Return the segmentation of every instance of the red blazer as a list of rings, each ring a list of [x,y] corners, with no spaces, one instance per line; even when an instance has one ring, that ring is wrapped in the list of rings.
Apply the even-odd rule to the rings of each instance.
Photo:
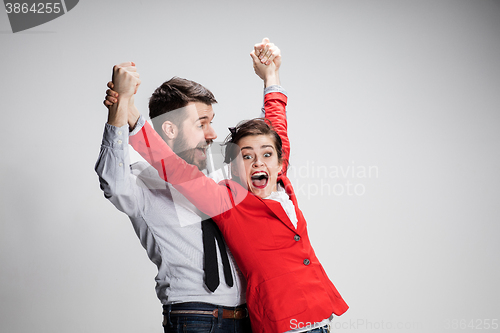
[[[285,332],[295,328],[300,324],[306,325],[324,320],[332,314],[341,315],[349,308],[328,277],[313,250],[307,232],[307,225],[303,215],[299,208],[292,186],[286,174],[286,162],[281,175],[278,179],[287,192],[294,205],[298,221],[296,230],[278,201],[264,200],[254,195],[235,181],[227,180],[218,184],[206,177],[194,166],[187,163],[176,155],[172,151],[147,122],[141,132],[130,138],[131,145],[154,167],[158,170],[161,177],[167,180],[202,211],[212,217],[219,227],[242,272],[247,280],[246,298],[253,330],[255,332]],[[287,99],[282,93],[272,93],[265,96],[266,117],[272,121],[273,125],[283,140],[283,158],[288,159],[290,147],[287,132],[285,109]]]

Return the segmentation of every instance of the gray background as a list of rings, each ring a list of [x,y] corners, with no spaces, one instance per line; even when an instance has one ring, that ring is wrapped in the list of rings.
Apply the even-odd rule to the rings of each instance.
[[[106,113],[102,101],[113,63],[135,60],[143,82],[137,97],[138,108],[146,115],[148,97],[157,86],[174,75],[198,81],[213,91],[217,98],[215,128],[221,140],[236,121],[257,116],[262,99],[262,83],[253,72],[249,53],[253,45],[267,35],[283,52],[282,83],[289,93],[289,125],[292,149],[290,170],[317,254],[351,309],[333,323],[338,331],[387,331],[436,332],[450,331],[473,332],[486,327],[486,320],[500,319],[500,266],[499,262],[500,170],[500,1],[492,1],[200,1],[82,1],[69,13],[51,22],[18,34],[12,34],[5,11],[0,13],[0,110],[2,114],[0,210],[0,332],[161,332],[161,308],[154,291],[155,266],[148,260],[127,218],[103,198],[93,166],[98,155]],[[471,327],[453,329],[452,324],[472,323]]]

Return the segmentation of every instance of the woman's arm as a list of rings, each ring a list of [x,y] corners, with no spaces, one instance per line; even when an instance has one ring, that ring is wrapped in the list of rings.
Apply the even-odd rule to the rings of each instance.
[[[285,175],[289,164],[290,145],[287,133],[287,126],[286,111],[287,97],[282,92],[283,90],[280,85],[279,70],[281,63],[281,52],[278,47],[271,43],[269,43],[269,39],[264,38],[262,42],[256,45],[250,54],[252,58],[255,73],[264,81],[265,91],[270,90],[274,92],[265,94],[264,100],[265,118],[269,119],[282,141],[283,161],[282,174]]]
[[[200,210],[211,217],[216,216],[232,208],[232,198],[237,204],[245,197],[248,192],[242,187],[238,187],[234,182],[230,192],[226,186],[219,185],[199,171],[197,167],[188,163],[174,153],[172,150],[151,126],[147,121],[142,129],[135,135],[131,136],[129,141],[133,148],[157,170],[161,178],[170,183]]]
[[[282,141],[282,149],[283,153],[282,155],[283,163],[282,172],[285,176],[288,166],[289,162],[290,148],[290,144],[289,139],[287,133],[287,125],[286,112],[287,98],[284,94],[277,92],[265,94],[265,117],[270,120],[274,128],[280,137]]]

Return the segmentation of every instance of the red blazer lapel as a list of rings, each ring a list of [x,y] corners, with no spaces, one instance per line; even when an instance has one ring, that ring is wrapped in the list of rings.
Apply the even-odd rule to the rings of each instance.
[[[297,231],[284,210],[280,203],[274,200],[268,199],[261,199],[264,204],[270,209],[283,224],[290,229],[295,233],[297,233]]]
[[[297,219],[297,228],[293,230],[299,234],[301,234],[305,229],[305,220],[303,217],[302,213],[299,208],[298,205],[297,199],[290,181],[286,175],[280,175],[278,178],[278,182],[281,182],[281,184],[285,190],[288,195],[294,206]]]
[[[301,221],[301,218],[298,216],[302,216],[298,208],[296,199],[292,189],[291,184],[289,180],[286,176],[279,176],[278,181],[279,182],[281,181],[282,184],[293,203],[295,208],[296,214],[298,221],[297,228],[295,228],[290,219],[279,202],[269,199],[260,199],[276,216],[283,224],[295,233],[299,233]]]

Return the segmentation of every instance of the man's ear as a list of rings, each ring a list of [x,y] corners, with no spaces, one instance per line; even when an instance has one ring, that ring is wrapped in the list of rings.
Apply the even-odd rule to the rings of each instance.
[[[162,130],[166,138],[170,139],[171,140],[175,139],[178,135],[178,130],[177,126],[170,121],[165,121],[162,125]]]
[[[236,162],[236,160],[233,160],[230,165],[231,165],[231,175],[238,177],[238,170],[237,170],[238,168]]]

